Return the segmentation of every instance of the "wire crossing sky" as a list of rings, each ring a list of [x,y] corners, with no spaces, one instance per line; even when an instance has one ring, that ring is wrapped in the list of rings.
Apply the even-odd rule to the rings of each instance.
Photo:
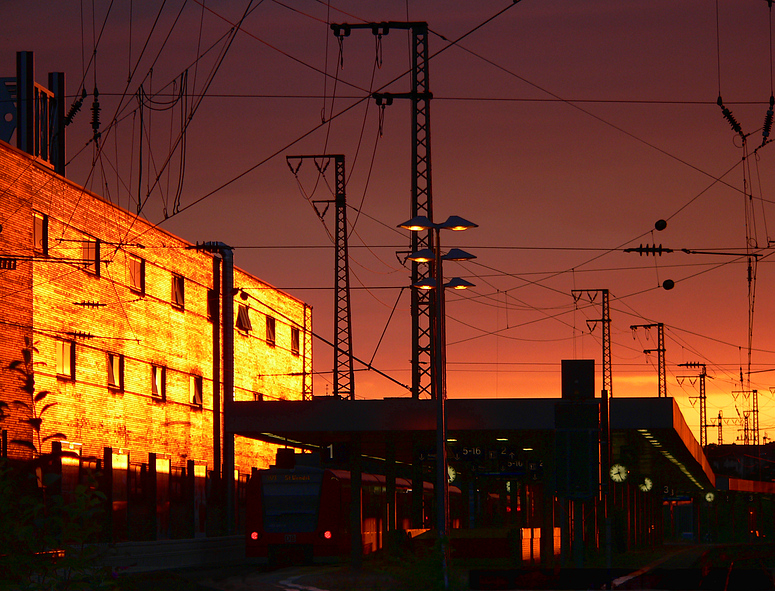
[[[379,106],[372,92],[407,93],[411,88],[410,36],[405,32],[352,29],[350,36],[336,37],[329,24],[424,20],[429,25],[429,72],[433,208],[438,219],[457,214],[480,225],[474,230],[442,234],[442,248],[460,247],[478,257],[471,262],[451,263],[444,271],[477,284],[472,290],[447,292],[449,385],[450,397],[552,397],[560,395],[560,360],[595,358],[601,387],[600,301],[572,297],[572,291],[610,290],[614,396],[657,396],[657,377],[656,331],[629,327],[664,323],[668,396],[675,396],[695,434],[699,428],[698,392],[681,363],[707,364],[708,418],[724,415],[724,441],[734,442],[754,389],[759,395],[761,435],[775,431],[775,361],[772,248],[775,237],[775,152],[770,142],[773,74],[771,11],[766,0],[658,0],[647,3],[554,0],[416,2],[193,0],[114,1],[67,0],[50,5],[5,4],[0,76],[14,76],[16,51],[34,50],[39,84],[49,71],[65,71],[72,116],[68,132],[68,178],[191,242],[217,240],[235,246],[235,264],[314,306],[314,331],[331,342],[334,328],[334,211],[322,203],[333,198],[334,172],[306,164],[294,174],[285,157],[302,154],[344,154],[346,159],[354,355],[403,384],[410,383],[409,236],[396,226],[410,217],[412,116],[407,100]],[[406,396],[392,381],[356,363],[356,397]],[[315,394],[331,392],[332,350],[323,340],[315,343]]]

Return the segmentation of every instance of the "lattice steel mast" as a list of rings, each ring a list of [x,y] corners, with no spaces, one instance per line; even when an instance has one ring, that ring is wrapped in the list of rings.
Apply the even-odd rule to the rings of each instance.
[[[631,330],[635,331],[638,327],[646,329],[657,328],[658,336],[657,349],[644,349],[644,354],[649,354],[656,351],[658,354],[658,397],[667,397],[666,382],[666,372],[664,334],[664,323],[655,323],[657,324],[635,325],[631,325]]]
[[[700,368],[699,381],[700,423],[700,445],[703,449],[708,443],[707,429],[709,425],[707,419],[706,390],[706,365],[698,362],[690,362],[679,364],[680,367],[695,368]],[[719,445],[721,440],[721,417],[719,412]],[[680,379],[686,376],[676,376]]]
[[[601,319],[587,321],[588,325],[592,324],[594,326],[599,321],[602,325],[602,365],[603,389],[607,394],[608,398],[612,396],[612,374],[610,325],[611,321],[610,316],[609,289],[598,289],[594,290],[572,290],[572,294],[576,302],[583,294],[587,294],[591,302],[599,292],[602,296],[601,307]]]
[[[333,395],[338,398],[354,399],[355,387],[352,345],[348,235],[346,208],[346,192],[345,159],[344,155],[301,155],[287,157],[289,165],[295,175],[304,159],[312,159],[320,174],[324,174],[332,160],[335,168],[335,231],[335,264],[334,331],[335,335],[334,354]],[[290,163],[295,159],[300,163],[295,168]]]
[[[373,93],[377,104],[382,107],[392,104],[394,98],[410,99],[412,103],[412,130],[413,134],[412,157],[411,218],[422,215],[433,221],[432,202],[430,121],[430,103],[432,95],[429,89],[428,50],[428,27],[426,22],[392,22],[349,24],[332,24],[331,29],[340,40],[350,34],[351,29],[370,29],[375,36],[387,35],[391,29],[409,30],[412,35],[412,50],[411,91],[407,93]],[[425,290],[411,290],[412,331],[412,396],[416,399],[424,396],[432,397],[432,375],[435,365],[432,321],[435,317],[434,298]],[[429,230],[427,235],[411,232],[411,252],[432,248],[432,234]],[[432,265],[421,265],[413,261],[411,275],[413,284],[433,276]]]

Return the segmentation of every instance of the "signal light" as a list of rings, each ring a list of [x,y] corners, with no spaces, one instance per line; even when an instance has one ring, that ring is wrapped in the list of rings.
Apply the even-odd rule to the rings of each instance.
[[[331,531],[329,530],[327,530],[323,532],[322,537],[327,540],[328,540],[332,539],[333,535]]]
[[[250,536],[252,540],[256,540],[260,537],[259,536],[258,532],[254,532],[256,531],[252,532]]]

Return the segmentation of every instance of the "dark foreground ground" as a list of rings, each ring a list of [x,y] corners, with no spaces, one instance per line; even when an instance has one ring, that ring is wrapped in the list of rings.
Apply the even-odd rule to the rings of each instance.
[[[616,567],[611,570],[595,565],[580,569],[516,569],[500,561],[453,561],[450,585],[452,591],[495,589],[598,589],[604,588],[635,589],[754,591],[775,590],[772,577],[775,570],[775,545],[771,544],[741,545],[666,546],[652,551],[632,552],[616,557]],[[204,591],[215,589],[226,591],[324,590],[329,591],[404,591],[440,589],[441,578],[433,556],[389,558],[377,555],[365,560],[361,569],[353,570],[346,564],[321,567],[290,567],[274,570],[247,564],[237,564],[218,569],[199,569],[150,573],[120,577],[119,582],[121,591]]]

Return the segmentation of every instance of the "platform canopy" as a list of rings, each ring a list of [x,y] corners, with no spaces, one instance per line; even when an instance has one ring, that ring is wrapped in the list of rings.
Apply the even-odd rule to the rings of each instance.
[[[364,457],[381,459],[393,456],[398,463],[409,464],[420,455],[426,457],[435,453],[436,405],[434,401],[399,398],[372,400],[349,400],[318,396],[311,401],[274,401],[234,402],[224,421],[226,431],[242,436],[322,452],[358,439]],[[570,416],[574,414],[574,404],[595,406],[599,399],[576,402],[555,398],[527,399],[448,399],[447,404],[447,428],[450,463],[492,459],[487,468],[493,476],[504,470],[497,454],[510,454],[525,462],[539,462],[546,471],[554,466],[557,430],[569,427],[566,422],[558,426],[558,406],[570,407]],[[716,486],[715,475],[673,398],[615,398],[610,401],[612,462],[622,462],[635,475],[659,474],[659,485],[692,495]],[[580,423],[580,430],[589,427]]]

